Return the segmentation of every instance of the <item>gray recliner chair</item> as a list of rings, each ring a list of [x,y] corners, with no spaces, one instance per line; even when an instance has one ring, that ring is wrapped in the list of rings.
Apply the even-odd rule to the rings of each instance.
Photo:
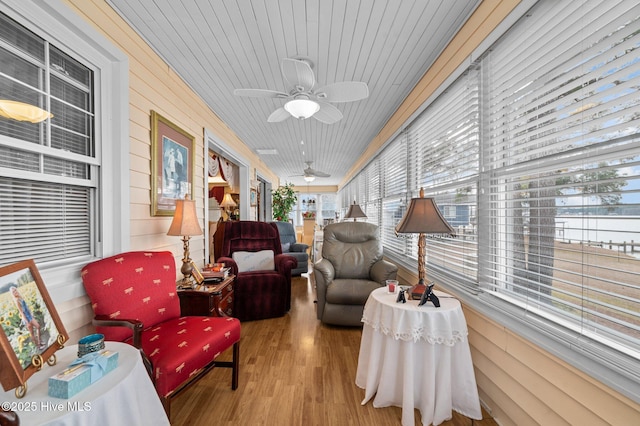
[[[295,228],[291,222],[274,222],[278,229],[283,254],[287,254],[296,258],[298,262],[297,267],[291,271],[292,276],[299,276],[303,273],[308,273],[308,264],[309,256],[308,251],[309,245],[297,242]]]
[[[317,293],[317,318],[327,324],[350,326],[360,326],[364,307],[370,292],[384,285],[386,280],[396,278],[397,266],[383,259],[383,250],[377,226],[366,222],[342,222],[328,225],[324,229],[324,233],[322,254],[323,258],[314,264],[314,271]]]

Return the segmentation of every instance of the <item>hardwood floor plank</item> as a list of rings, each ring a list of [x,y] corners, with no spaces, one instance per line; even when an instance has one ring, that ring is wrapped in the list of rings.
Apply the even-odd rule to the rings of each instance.
[[[362,329],[323,325],[316,318],[312,277],[294,277],[292,284],[292,309],[284,317],[266,320],[243,322],[240,355],[239,385],[237,391],[231,391],[231,375],[229,369],[216,368],[188,389],[173,399],[171,407],[171,421],[173,425],[227,425],[231,426],[260,425],[340,426],[345,425],[401,425],[402,410],[398,407],[374,408],[371,401],[362,406],[364,391],[354,384]],[[454,412],[453,419],[442,424],[448,426],[497,426],[496,422],[483,412],[485,419],[475,422]],[[220,355],[220,360],[231,360],[231,351]],[[416,425],[420,425],[420,413],[415,410]]]

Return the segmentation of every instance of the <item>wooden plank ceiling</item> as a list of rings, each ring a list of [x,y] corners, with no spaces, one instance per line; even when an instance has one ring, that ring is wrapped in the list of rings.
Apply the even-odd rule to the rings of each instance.
[[[261,155],[262,159],[281,179],[299,185],[306,185],[301,175],[307,161],[313,161],[312,168],[331,174],[329,178],[317,178],[311,185],[337,185],[386,122],[480,2],[476,0],[461,1],[441,0],[159,0],[150,1],[106,0],[201,97],[220,118],[253,150],[277,149],[278,155]],[[289,91],[280,70],[281,58],[305,57],[312,61],[318,87],[341,81],[364,81],[369,87],[369,98],[355,102],[334,104],[343,114],[343,119],[334,124],[324,124],[312,118],[305,120],[291,118],[279,123],[267,123],[267,117],[284,103],[282,99],[238,97],[233,94],[235,88],[252,88]]]

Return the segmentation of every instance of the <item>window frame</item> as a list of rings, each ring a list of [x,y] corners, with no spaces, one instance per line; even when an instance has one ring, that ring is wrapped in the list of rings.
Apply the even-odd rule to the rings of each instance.
[[[84,295],[80,277],[80,269],[89,261],[126,250],[130,243],[129,168],[129,58],[107,39],[60,0],[52,0],[45,2],[26,2],[19,0],[0,0],[0,4],[4,13],[28,29],[93,70],[94,74],[94,100],[96,152],[96,161],[101,163],[100,172],[98,176],[99,196],[95,198],[91,207],[94,232],[93,246],[93,256],[68,262],[52,262],[38,266],[55,303]]]

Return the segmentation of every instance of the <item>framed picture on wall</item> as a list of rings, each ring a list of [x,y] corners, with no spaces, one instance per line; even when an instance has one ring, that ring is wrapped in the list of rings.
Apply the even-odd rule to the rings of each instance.
[[[151,200],[151,216],[172,216],[175,210],[176,200],[183,199],[188,194],[193,200],[193,181],[195,162],[195,138],[156,112],[151,110],[151,139],[152,144],[151,161],[151,171],[152,175],[151,184],[152,195]]]
[[[250,193],[250,206],[256,206],[257,204],[257,192],[255,188],[251,188]]]
[[[16,388],[16,397],[23,397],[27,389],[26,383],[28,378],[41,369],[44,363],[51,365],[56,363],[55,352],[63,347],[69,337],[57,313],[35,264],[33,260],[26,260],[0,268],[0,367],[0,381],[5,391]]]

